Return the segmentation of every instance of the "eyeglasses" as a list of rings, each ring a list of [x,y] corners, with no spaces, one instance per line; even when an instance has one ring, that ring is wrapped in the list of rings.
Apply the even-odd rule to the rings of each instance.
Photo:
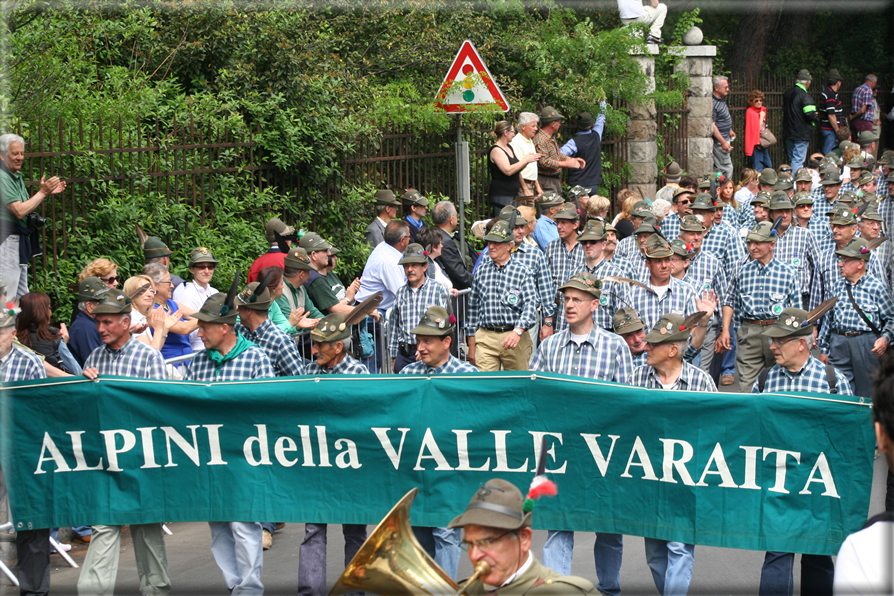
[[[692,203],[692,201],[688,199],[681,199],[677,201],[677,204],[683,205],[687,205]]]
[[[165,284],[173,286],[174,285],[172,281],[169,279],[157,283],[161,284]]]
[[[460,544],[460,548],[464,551],[469,551],[473,546],[477,548],[481,551],[487,551],[493,544],[509,534],[517,533],[517,530],[510,530],[496,537],[480,539],[472,542],[468,541],[462,541]]]
[[[122,276],[111,276],[107,278],[100,278],[101,281],[107,284],[111,283],[115,283],[122,278],[120,277]]]
[[[214,270],[216,267],[216,265],[211,263],[198,263],[192,266],[192,267],[200,270],[205,269]]]
[[[585,246],[598,244],[602,242],[605,242],[605,240],[598,241],[596,240],[585,240],[581,241],[581,244]]]
[[[769,341],[771,345],[781,346],[785,344],[790,342],[795,341],[800,338],[794,337],[796,338],[773,338]]]

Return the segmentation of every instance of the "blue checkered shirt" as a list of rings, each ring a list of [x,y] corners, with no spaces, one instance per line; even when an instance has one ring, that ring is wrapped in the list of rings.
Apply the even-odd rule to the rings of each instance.
[[[829,388],[825,365],[817,359],[811,356],[799,372],[792,374],[785,368],[779,365],[774,365],[768,372],[763,391],[765,393],[794,392],[829,393]],[[842,395],[854,395],[846,378],[838,369],[834,369],[837,394]],[[757,380],[752,387],[752,393],[760,393]]]
[[[482,261],[478,271],[474,277],[469,300],[468,322],[467,331],[473,335],[480,327],[491,328],[509,326],[524,329],[530,329],[536,322],[536,308],[539,302],[535,290],[533,272],[513,255],[506,264],[498,267],[491,258]]]
[[[884,220],[885,228],[885,235],[889,236],[894,233],[894,199],[888,195],[888,183],[885,182],[884,196],[882,193],[880,186],[876,195],[881,199],[878,204],[878,211]]]
[[[529,370],[577,376],[621,383],[628,383],[633,370],[631,353],[625,341],[620,337],[606,331],[595,325],[585,341],[579,345],[572,340],[570,328],[564,330],[548,337],[540,343]]]
[[[166,379],[164,359],[159,351],[131,336],[126,343],[119,350],[112,350],[105,344],[97,348],[89,355],[84,364],[84,369],[96,368],[100,375],[107,375],[151,379]]]
[[[369,374],[369,369],[358,361],[349,355],[345,355],[344,359],[333,368],[323,367],[315,362],[313,362],[306,367],[307,375],[338,374],[352,375],[363,374]]]
[[[871,275],[866,274],[853,285],[842,277],[834,285],[833,290],[838,299],[831,312],[824,317],[818,338],[819,348],[822,353],[829,353],[832,330],[843,331],[860,331],[871,332],[870,328],[857,313],[848,297],[847,288],[850,287],[855,301],[872,323],[882,331],[882,337],[886,338],[890,344],[894,344],[894,301],[885,285]]]
[[[626,261],[626,271],[630,274],[627,278],[637,281],[648,284],[651,277],[651,272],[648,267],[646,257],[641,252],[634,255]]]
[[[617,245],[613,259],[629,260],[631,256],[637,253],[641,253],[637,243],[635,234],[632,234],[620,240]]]
[[[646,365],[648,357],[648,351],[644,349],[644,351],[636,355],[632,355],[633,365],[634,369]]]
[[[842,193],[847,191],[856,192],[857,188],[856,187],[851,181],[847,181],[842,184],[840,192]]]
[[[800,289],[802,294],[809,293],[819,258],[819,249],[814,235],[806,229],[792,226],[777,240],[774,250],[774,257],[793,266],[799,273]]]
[[[753,206],[749,200],[749,205],[740,207],[739,216],[739,224],[736,229],[740,230],[744,229],[748,230],[756,224],[756,220],[754,214]]]
[[[416,337],[409,332],[418,325],[422,317],[429,308],[436,306],[447,308],[449,296],[445,287],[439,282],[432,279],[426,279],[420,288],[413,290],[408,284],[399,288],[395,297],[394,306],[390,312],[388,320],[388,349],[392,359],[397,357],[400,343],[412,345],[417,343]]]
[[[829,223],[829,218],[824,215],[820,216],[815,212],[808,221],[807,227],[803,228],[795,219],[792,223],[801,229],[805,229],[812,235],[817,247],[817,266],[822,255],[829,251],[834,251],[834,240],[832,237],[831,227]]]
[[[624,284],[619,303],[628,305],[638,313],[643,321],[647,332],[651,331],[660,318],[667,313],[675,313],[685,317],[697,311],[695,292],[689,284],[671,277],[668,289],[661,300],[655,295],[640,287]]]
[[[262,349],[267,355],[273,369],[275,376],[299,376],[305,374],[304,360],[300,353],[296,341],[277,326],[268,318],[253,332],[241,323],[237,323],[236,330],[247,339]]]
[[[450,355],[447,361],[442,365],[436,368],[432,368],[423,362],[419,361],[414,362],[404,367],[399,374],[414,375],[428,375],[449,374],[472,373],[478,372],[477,368]]]
[[[706,291],[713,290],[717,297],[717,313],[722,312],[722,306],[727,294],[729,283],[729,278],[727,270],[715,256],[700,250],[690,261],[684,280],[692,287],[698,298]]]
[[[551,242],[544,251],[555,286],[557,290],[562,285],[571,277],[574,272],[579,270],[585,263],[585,257],[582,244],[576,242],[571,251],[568,251],[563,240],[560,238]]]
[[[733,270],[736,262],[742,255],[745,252],[743,244],[734,230],[722,224],[718,225],[714,225],[705,235],[702,241],[700,251],[709,253],[716,257],[728,271]]]
[[[662,236],[669,240],[677,238],[680,235],[681,219],[678,213],[671,211],[670,210],[663,220],[661,220],[659,229]]]
[[[765,267],[759,261],[753,260],[745,262],[731,281],[724,305],[733,308],[734,314],[733,322],[734,328],[738,328],[743,320],[774,320],[788,307],[802,308],[801,297],[798,274],[794,267],[773,257]]]
[[[600,306],[594,314],[593,319],[597,326],[611,330],[612,325],[612,316],[614,312],[611,308],[614,296],[606,290],[601,293]],[[601,280],[604,276],[619,276],[626,277],[623,271],[618,271],[616,267],[616,260],[608,261],[603,258],[591,269],[585,261],[581,269],[572,274],[586,272]],[[554,320],[554,332],[562,331],[567,325],[564,313],[564,292],[558,292],[559,304],[556,309]]]
[[[885,175],[881,169],[880,169],[878,174],[876,178],[876,195],[881,198],[884,197],[888,197],[888,183]]]
[[[263,350],[255,345],[251,345],[249,348],[234,358],[223,363],[218,371],[217,366],[209,357],[206,350],[197,354],[187,369],[184,376],[186,380],[209,382],[226,382],[247,380],[259,378],[271,378],[276,376],[269,359]]]
[[[717,392],[716,386],[710,376],[700,369],[684,361],[680,376],[669,390],[695,392]],[[635,368],[630,385],[658,389],[663,389],[662,385],[654,368],[648,364]]]
[[[833,244],[833,249],[820,257],[810,295],[810,309],[813,309],[826,300],[836,296],[835,285],[842,278],[838,264],[840,257],[834,253],[837,248]],[[885,268],[880,261],[877,251],[872,251],[866,269],[867,273],[880,281],[887,279]]]
[[[536,292],[540,302],[541,314],[544,318],[553,317],[555,313],[555,304],[556,288],[547,259],[543,252],[539,247],[523,242],[518,246],[513,254],[520,262],[528,267],[534,274]]]
[[[9,354],[0,361],[0,378],[4,383],[24,380],[43,379],[47,377],[44,365],[38,356],[13,345]]]
[[[740,208],[738,209],[731,204],[725,204],[722,215],[721,223],[732,229],[737,230],[741,227],[741,219],[739,213],[739,209],[742,208],[740,203]],[[750,205],[750,199],[749,201],[749,207]]]

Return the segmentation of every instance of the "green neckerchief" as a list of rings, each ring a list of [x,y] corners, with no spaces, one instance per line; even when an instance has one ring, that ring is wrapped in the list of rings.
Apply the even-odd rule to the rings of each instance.
[[[223,357],[218,350],[207,349],[208,356],[216,366],[215,371],[216,375],[227,361],[234,359],[249,348],[256,345],[245,338],[242,334],[237,332],[237,341],[233,348]]]
[[[806,88],[803,84],[799,83],[796,83],[796,86],[800,88],[805,91],[806,94],[807,90]]]

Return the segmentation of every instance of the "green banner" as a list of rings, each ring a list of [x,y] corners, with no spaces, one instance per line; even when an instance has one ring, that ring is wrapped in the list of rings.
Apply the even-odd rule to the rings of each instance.
[[[494,373],[437,377],[345,376],[212,384],[124,379],[33,381],[8,385],[2,392],[2,462],[9,485],[16,528],[171,521],[225,520],[376,524],[411,487],[421,489],[410,516],[415,525],[445,526],[487,478],[503,477],[525,490],[532,479],[542,435],[548,438],[547,472],[559,487],[559,496],[539,502],[534,515],[535,528],[611,532],[723,547],[834,555],[845,535],[860,528],[868,516],[874,440],[869,405],[845,397],[817,394],[783,395],[704,394],[649,390],[558,375]]]

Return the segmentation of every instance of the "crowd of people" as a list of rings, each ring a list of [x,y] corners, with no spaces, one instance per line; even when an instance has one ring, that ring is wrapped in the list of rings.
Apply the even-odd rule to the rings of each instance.
[[[27,220],[46,197],[66,187],[58,178],[45,179],[30,198],[20,177],[25,141],[14,135],[0,135],[0,215],[7,233],[0,248],[0,300],[14,303],[0,315],[0,359],[3,382],[80,374],[91,379],[106,375],[214,382],[297,375],[395,373],[422,375],[535,370],[675,391],[716,392],[718,384],[745,392],[817,392],[873,398],[873,378],[894,334],[891,249],[882,233],[894,226],[894,150],[874,158],[874,143],[842,141],[836,150],[811,156],[806,166],[742,170],[738,185],[723,171],[696,180],[672,162],[663,172],[665,183],[653,198],[622,190],[620,213],[610,221],[611,200],[593,192],[601,182],[600,143],[604,115],[577,114],[577,134],[560,148],[555,135],[564,116],[549,106],[538,114],[522,113],[517,124],[501,120],[493,130],[496,140],[487,157],[494,182],[489,190],[495,216],[470,227],[487,247],[480,253],[459,237],[457,207],[448,200],[432,205],[418,189],[374,194],[376,217],[365,230],[372,250],[361,277],[346,284],[337,273],[339,249],[315,232],[300,233],[276,217],[263,226],[269,250],[250,265],[245,286],[235,279],[222,292],[210,285],[219,261],[206,247],[196,247],[188,256],[189,281],[171,274],[172,251],[159,237],[141,236],[146,266],[126,279],[109,258],[95,258],[80,272],[74,321],[54,327],[51,301],[45,293],[28,291],[27,268],[19,257],[19,243],[27,244]],[[263,549],[272,547],[276,521],[211,523],[212,551],[232,594],[260,594]],[[74,529],[90,545],[78,585],[81,594],[114,593],[120,526]],[[694,562],[694,545],[647,539],[647,559],[660,594],[687,592]],[[160,524],[131,527],[143,593],[164,594],[171,590]],[[43,594],[49,590],[49,529],[17,533],[22,593]],[[299,556],[299,594],[325,595],[326,524],[307,524]],[[619,596],[623,537],[598,533],[594,555],[599,593]],[[449,575],[456,577],[462,534],[453,528],[416,528],[420,541]],[[794,553],[766,553],[760,593],[790,593]],[[820,593],[832,593],[832,557],[802,556],[802,585]],[[568,577],[574,534],[550,531],[543,553],[545,565]],[[344,525],[348,559],[361,547],[366,527]],[[483,553],[499,539],[486,533],[472,541],[465,542]],[[886,508],[894,511],[894,480],[889,472]],[[569,188],[561,185],[560,170],[568,169]]]

